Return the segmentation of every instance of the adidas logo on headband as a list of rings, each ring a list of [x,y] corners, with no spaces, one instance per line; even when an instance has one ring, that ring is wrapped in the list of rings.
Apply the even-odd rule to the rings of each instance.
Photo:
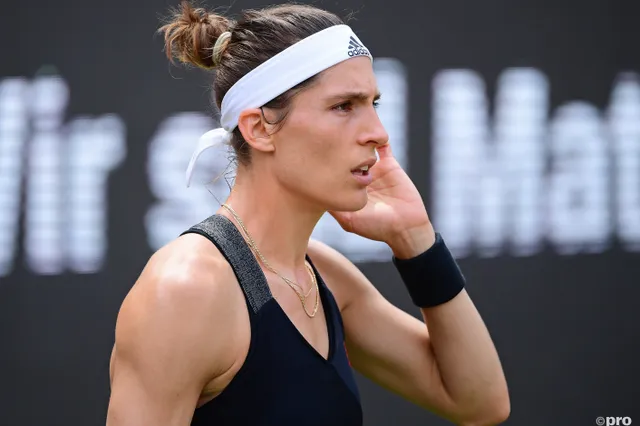
[[[351,35],[348,47],[348,54],[350,57],[361,56],[369,56],[370,54],[368,50],[363,46],[352,36]]]

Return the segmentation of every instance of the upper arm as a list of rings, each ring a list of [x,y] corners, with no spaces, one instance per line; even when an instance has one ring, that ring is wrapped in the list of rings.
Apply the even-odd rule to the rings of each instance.
[[[385,299],[361,271],[345,257],[330,247],[320,242],[312,241],[309,246],[309,254],[339,303],[345,329],[346,345],[350,361],[355,369],[378,384],[425,408],[442,415],[454,410],[454,405],[445,388],[438,369],[427,328],[423,322],[398,308]]]
[[[116,324],[116,340],[111,363],[111,392],[107,420],[107,426],[123,426],[149,424],[161,426],[187,426],[190,422],[200,394],[205,384],[228,369],[232,362],[231,333],[234,328],[229,299],[223,281],[227,278],[224,269],[201,259],[176,258],[176,253],[160,254],[151,260],[123,303]],[[227,323],[221,327],[223,317]]]

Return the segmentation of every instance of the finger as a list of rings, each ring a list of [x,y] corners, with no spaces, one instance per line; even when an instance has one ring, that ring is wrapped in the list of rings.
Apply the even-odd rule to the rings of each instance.
[[[391,145],[387,143],[387,144],[377,148],[377,151],[381,159],[386,158],[393,157],[393,153],[391,147]]]
[[[344,230],[349,231],[350,225],[351,212],[332,211],[328,211],[328,212],[338,223]]]
[[[335,211],[328,211],[328,213],[338,221],[341,221],[345,219],[346,213],[347,212]]]

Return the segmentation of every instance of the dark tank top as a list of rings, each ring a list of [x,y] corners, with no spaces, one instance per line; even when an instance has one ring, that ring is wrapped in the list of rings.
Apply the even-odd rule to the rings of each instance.
[[[362,426],[363,419],[358,388],[346,354],[342,319],[334,297],[321,278],[311,260],[307,257],[316,275],[326,319],[329,341],[329,354],[327,359],[320,355],[301,334],[272,296],[264,274],[252,252],[237,228],[229,219],[221,215],[213,215],[184,233],[198,233],[209,239],[222,253],[233,269],[244,295],[249,313],[251,332],[249,352],[243,365],[227,387],[217,397],[195,410],[191,426]]]

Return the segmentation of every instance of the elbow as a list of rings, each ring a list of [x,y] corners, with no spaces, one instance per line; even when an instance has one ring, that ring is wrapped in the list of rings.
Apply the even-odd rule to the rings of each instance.
[[[483,417],[479,418],[472,426],[490,426],[499,425],[505,422],[509,418],[511,409],[510,404],[508,397],[502,400],[494,402],[491,409],[486,411]]]
[[[486,401],[485,399],[483,406],[471,413],[467,413],[464,419],[460,419],[458,423],[461,426],[492,426],[499,425],[505,422],[510,417],[511,407],[508,392],[495,396]]]

